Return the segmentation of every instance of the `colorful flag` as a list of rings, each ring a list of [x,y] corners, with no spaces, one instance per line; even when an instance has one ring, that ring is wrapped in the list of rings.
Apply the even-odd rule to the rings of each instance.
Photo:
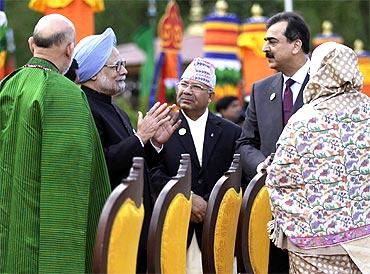
[[[176,86],[182,71],[182,58],[179,52],[181,48],[183,36],[183,24],[180,16],[178,7],[175,1],[171,0],[168,4],[166,10],[159,23],[158,28],[158,34],[160,41],[161,52],[155,66],[154,74],[150,92],[148,109],[152,107],[156,101],[171,103],[175,103],[176,99]]]
[[[139,75],[140,87],[140,91],[139,95],[140,99],[140,109],[144,111],[147,109],[150,90],[153,76],[154,68],[155,64],[154,63],[154,38],[155,40],[154,27],[151,25],[147,26],[142,26],[134,35],[133,40],[144,52],[146,56],[145,61],[141,66]]]
[[[221,15],[214,13],[205,18],[204,29],[204,57],[212,63],[216,68],[216,74],[217,80],[215,90],[215,96],[216,100],[225,96],[234,96],[241,97],[240,91],[241,71],[241,64],[239,58],[239,50],[237,46],[237,40],[240,30],[240,21],[234,14],[228,13]]]

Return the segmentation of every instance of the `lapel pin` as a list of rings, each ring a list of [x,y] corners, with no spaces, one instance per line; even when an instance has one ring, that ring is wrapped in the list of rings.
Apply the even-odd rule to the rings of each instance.
[[[180,133],[178,134],[182,136],[186,134],[186,129],[184,128],[180,128],[178,132]]]
[[[209,136],[213,137],[214,135],[214,133],[210,133],[212,134]]]
[[[276,95],[277,94],[273,93],[270,95],[270,101],[273,101],[275,99]]]

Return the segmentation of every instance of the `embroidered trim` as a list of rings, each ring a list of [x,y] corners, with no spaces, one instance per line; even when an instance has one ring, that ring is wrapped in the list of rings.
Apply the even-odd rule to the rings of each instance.
[[[306,249],[331,246],[350,240],[358,239],[370,235],[370,225],[366,225],[364,226],[352,229],[351,230],[338,233],[331,235],[320,236],[308,237],[289,237],[290,240],[297,246],[303,249]]]
[[[52,71],[52,70],[48,68],[41,65],[25,64],[27,65],[22,66],[25,67],[32,68],[36,68],[41,69],[45,71]]]

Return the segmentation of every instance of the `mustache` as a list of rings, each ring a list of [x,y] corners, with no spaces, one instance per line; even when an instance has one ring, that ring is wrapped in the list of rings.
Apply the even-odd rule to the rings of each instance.
[[[266,52],[265,54],[266,58],[274,58],[274,55],[270,52]]]

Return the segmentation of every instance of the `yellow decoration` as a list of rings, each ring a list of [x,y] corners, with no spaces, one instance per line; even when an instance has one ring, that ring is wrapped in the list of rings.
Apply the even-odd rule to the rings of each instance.
[[[5,65],[6,58],[7,52],[5,51],[1,51],[0,54],[0,69],[4,67]]]
[[[192,199],[187,200],[185,196],[181,193],[178,193],[170,204],[165,218],[162,235],[161,244],[161,269],[163,274],[181,273],[186,274],[186,261],[187,239],[188,229],[192,205]]]
[[[239,89],[237,86],[229,84],[226,84],[222,85],[216,85],[214,93],[215,93],[215,97],[216,101],[221,98],[225,96],[234,96],[238,97],[239,95]]]
[[[46,9],[47,7],[52,8],[64,8],[68,6],[72,1],[78,1],[76,0],[30,0],[28,5],[30,9],[43,13]],[[104,4],[104,0],[83,0],[86,4],[90,6],[94,12],[99,12],[103,11],[105,7]]]
[[[136,269],[137,253],[140,235],[144,217],[144,207],[142,203],[139,209],[137,208],[134,201],[130,199],[127,199],[120,208],[113,224],[111,237],[109,243],[107,273],[136,273]]]
[[[225,194],[221,203],[215,228],[214,243],[215,264],[216,274],[233,273],[234,252],[237,228],[238,219],[241,205],[242,201],[242,193],[241,188],[238,194],[234,188],[230,188]]]
[[[252,50],[255,55],[259,57],[263,57],[266,55],[265,54],[262,50],[264,43],[265,31],[266,27],[264,23],[262,24],[252,24],[248,27],[249,26],[244,26],[243,28],[243,32],[238,38],[237,45],[240,47],[245,47]]]
[[[267,222],[271,220],[272,218],[269,201],[269,195],[265,186],[259,192],[256,197],[252,206],[250,218],[251,218],[249,229],[249,250],[252,268],[254,273],[268,273],[268,265],[269,255],[270,241],[268,236],[267,227]]]

